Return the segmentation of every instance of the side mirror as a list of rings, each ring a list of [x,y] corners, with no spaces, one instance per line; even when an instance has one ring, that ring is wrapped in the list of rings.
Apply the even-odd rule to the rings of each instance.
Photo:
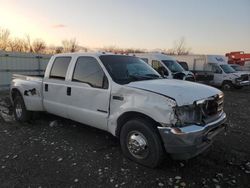
[[[215,73],[220,74],[222,74],[222,71],[217,69],[215,72]]]
[[[107,79],[106,75],[104,75],[103,78],[102,88],[104,89],[108,89],[109,85],[108,78]]]

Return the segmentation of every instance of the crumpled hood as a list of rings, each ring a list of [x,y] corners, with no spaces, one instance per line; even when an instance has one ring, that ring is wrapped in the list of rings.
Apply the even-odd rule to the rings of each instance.
[[[188,75],[192,75],[193,77],[194,74],[192,72],[188,71],[183,71],[183,73],[187,76]]]
[[[238,71],[239,73],[244,74],[250,74],[250,71],[243,70],[245,71]]]
[[[210,97],[221,93],[221,91],[213,87],[208,86],[201,84],[192,82],[173,79],[158,79],[154,80],[151,80],[132,82],[126,85],[126,86],[139,89],[150,91],[152,92],[161,94],[172,98],[176,100],[178,106],[193,104],[194,101]]]
[[[240,75],[250,74],[250,72],[246,71],[238,71],[234,73],[232,73],[232,74],[238,77],[242,76]]]

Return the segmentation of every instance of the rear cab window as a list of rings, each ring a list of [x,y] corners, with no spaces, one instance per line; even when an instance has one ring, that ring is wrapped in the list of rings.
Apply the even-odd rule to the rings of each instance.
[[[66,75],[71,59],[71,57],[56,57],[53,63],[50,73],[49,77],[50,79],[54,79],[65,80]]]

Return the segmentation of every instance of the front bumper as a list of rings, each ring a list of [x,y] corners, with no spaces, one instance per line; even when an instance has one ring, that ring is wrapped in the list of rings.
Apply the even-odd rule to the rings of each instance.
[[[191,125],[184,127],[179,128],[169,127],[158,127],[162,140],[163,140],[165,149],[167,153],[171,154],[171,155],[174,159],[183,160],[191,158],[199,154],[205,150],[211,145],[212,141],[213,138],[224,129],[226,128],[226,124],[225,123],[226,119],[226,115],[223,111],[222,113],[218,119],[212,122],[205,125],[206,126],[195,125]]]
[[[243,81],[237,82],[234,84],[237,86],[250,86],[250,81],[246,80],[247,81]]]

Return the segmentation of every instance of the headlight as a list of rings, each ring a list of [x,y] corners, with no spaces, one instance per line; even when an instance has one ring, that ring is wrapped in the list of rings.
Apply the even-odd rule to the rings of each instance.
[[[237,83],[238,82],[241,82],[242,80],[242,78],[240,77],[235,79]]]
[[[178,107],[177,106],[175,110],[176,114],[177,122],[176,121],[176,126],[185,126],[185,125],[194,123],[199,124],[201,123],[202,115],[200,110],[194,103],[193,105],[189,105]]]

